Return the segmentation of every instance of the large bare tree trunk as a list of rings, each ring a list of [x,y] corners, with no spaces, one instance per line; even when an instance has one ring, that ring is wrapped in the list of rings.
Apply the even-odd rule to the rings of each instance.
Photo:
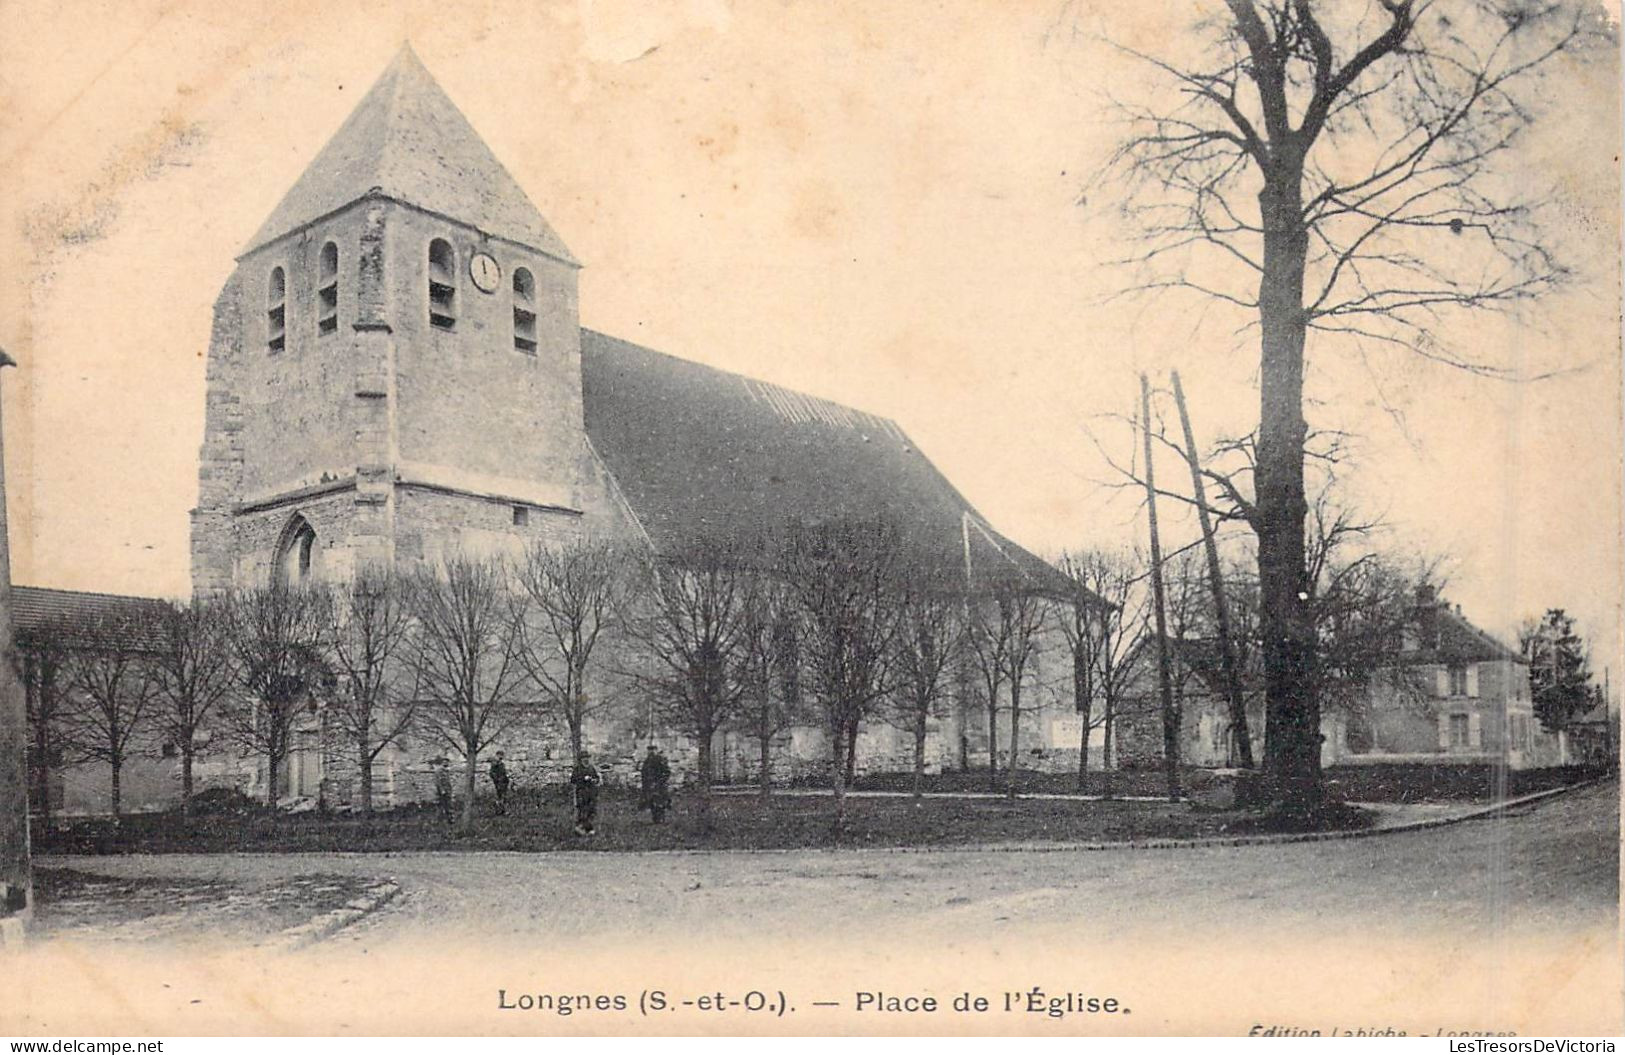
[[[1306,331],[1302,294],[1308,235],[1302,224],[1302,158],[1280,158],[1260,197],[1264,231],[1264,265],[1260,288],[1261,348],[1261,414],[1257,448],[1255,530],[1257,535],[1260,582],[1262,653],[1266,686],[1265,768],[1275,806],[1291,812],[1315,812],[1320,804],[1320,753],[1319,708],[1313,684],[1315,633],[1306,602],[1304,529],[1307,510],[1303,479],[1306,427],[1302,412],[1304,351]]]
[[[121,780],[122,760],[115,760],[110,763],[110,807],[115,823],[121,818]]]

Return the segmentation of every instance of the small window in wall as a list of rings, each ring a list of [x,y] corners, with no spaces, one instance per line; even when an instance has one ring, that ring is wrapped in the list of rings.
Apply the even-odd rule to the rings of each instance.
[[[1465,713],[1453,713],[1448,716],[1449,728],[1449,747],[1454,748],[1465,748],[1470,746],[1470,716]]]
[[[430,244],[428,286],[430,324],[437,328],[448,330],[454,329],[456,320],[456,266],[455,253],[450,243],[442,239],[434,239]]]
[[[274,571],[276,583],[284,587],[295,587],[320,577],[320,549],[316,535],[310,524],[301,517],[295,517],[286,530],[276,556]]]
[[[338,327],[338,248],[334,242],[326,242],[322,248],[319,259],[318,302],[318,335],[327,335],[336,332]]]
[[[524,526],[528,524],[528,515],[529,511],[527,507],[515,505],[512,510],[512,518],[514,526]]]
[[[537,353],[537,322],[534,278],[526,268],[515,268],[513,275],[513,305],[514,345],[517,350],[533,355]]]
[[[270,351],[274,353],[282,351],[285,347],[286,323],[286,281],[284,269],[279,266],[272,269],[268,283],[267,306],[267,344]]]
[[[1463,666],[1450,666],[1449,671],[1449,695],[1454,696],[1468,696],[1468,679],[1467,668]]]

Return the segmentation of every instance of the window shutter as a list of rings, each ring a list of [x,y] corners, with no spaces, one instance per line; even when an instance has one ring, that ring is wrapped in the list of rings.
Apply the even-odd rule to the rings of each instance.
[[[1449,716],[1445,714],[1440,714],[1437,719],[1438,725],[1438,731],[1439,747],[1441,751],[1448,751],[1450,746],[1449,737]]]
[[[1480,695],[1479,668],[1478,664],[1469,664],[1466,668],[1466,687],[1468,696],[1477,699]]]
[[[1469,746],[1475,749],[1481,749],[1483,745],[1482,740],[1482,729],[1481,714],[1475,712],[1468,715],[1469,728],[1468,732]]]
[[[1446,697],[1450,695],[1449,675],[1449,671],[1447,667],[1439,667],[1436,672],[1436,695],[1440,697]]]

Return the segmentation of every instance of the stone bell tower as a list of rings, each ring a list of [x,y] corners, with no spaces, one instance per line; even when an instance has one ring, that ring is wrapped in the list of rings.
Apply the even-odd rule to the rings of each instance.
[[[451,551],[514,550],[536,537],[575,533],[593,473],[583,427],[577,286],[579,263],[408,46],[401,51],[250,241],[216,301],[207,367],[207,399],[197,507],[192,514],[192,569],[196,593],[311,577],[344,579],[364,562],[432,563]]]

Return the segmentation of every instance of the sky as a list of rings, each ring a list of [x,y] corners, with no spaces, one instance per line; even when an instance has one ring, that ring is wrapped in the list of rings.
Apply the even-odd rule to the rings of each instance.
[[[1144,88],[1145,74],[1105,39],[1179,57],[1199,5],[1181,0],[1142,11],[1086,0],[915,0],[898,4],[618,0],[237,5],[86,0],[78,3],[11,2],[0,8],[0,146],[8,190],[1,208],[0,343],[23,365],[4,377],[5,471],[16,582],[181,597],[188,589],[187,512],[194,505],[211,303],[250,237],[406,39],[580,259],[583,325],[894,418],[996,527],[1038,552],[1131,544],[1144,536],[1143,514],[1100,455],[1129,458],[1129,435],[1108,416],[1131,413],[1143,370],[1159,385],[1180,370],[1200,443],[1247,430],[1257,416],[1256,337],[1242,318],[1192,300],[1119,298],[1122,225],[1089,179],[1122,136],[1106,101]],[[1344,469],[1348,499],[1386,518],[1385,546],[1449,557],[1448,597],[1479,625],[1504,636],[1545,607],[1568,608],[1617,676],[1622,586],[1618,59],[1604,52],[1559,68],[1530,103],[1536,117],[1512,178],[1558,187],[1564,210],[1558,240],[1577,267],[1570,287],[1512,316],[1453,321],[1448,338],[1512,361],[1563,367],[1561,376],[1528,385],[1479,379],[1402,354],[1365,361],[1342,349],[1310,345],[1310,421],[1357,432],[1358,461]],[[1195,532],[1187,516],[1164,513],[1174,543]]]

